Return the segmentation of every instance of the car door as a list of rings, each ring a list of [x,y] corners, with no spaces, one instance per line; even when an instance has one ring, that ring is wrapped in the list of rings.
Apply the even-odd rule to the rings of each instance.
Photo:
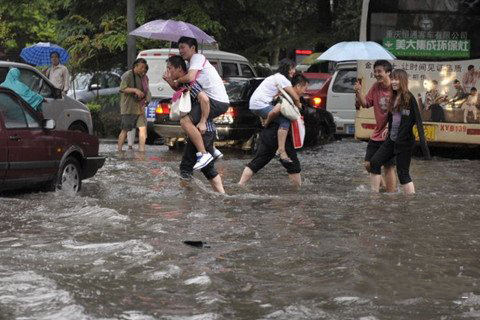
[[[48,119],[55,119],[57,125],[57,129],[65,129],[64,125],[67,121],[65,118],[65,109],[63,105],[64,101],[64,98],[55,97],[55,88],[45,81],[39,73],[35,69],[35,71],[23,68],[19,68],[21,74],[20,79],[23,83],[27,85],[30,89],[38,93],[44,97],[46,101],[42,103],[42,109],[44,117]]]
[[[5,183],[20,186],[43,181],[47,181],[53,178],[57,172],[62,152],[62,143],[50,132],[41,128],[41,120],[30,107],[17,96],[5,91],[0,93],[0,109],[4,122],[5,132],[8,149],[8,153],[7,160],[9,164],[9,168],[5,176]]]
[[[355,106],[355,96],[353,87],[357,77],[357,72],[355,68],[350,69],[340,69],[335,74],[329,88],[327,98],[327,109],[334,116],[337,126],[343,128],[347,134],[353,134],[355,115],[356,111]]]

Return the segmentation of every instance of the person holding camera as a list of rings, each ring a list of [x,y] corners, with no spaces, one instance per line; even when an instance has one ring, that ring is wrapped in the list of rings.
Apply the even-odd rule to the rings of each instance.
[[[145,102],[149,100],[150,94],[148,86],[142,79],[145,75],[148,68],[146,60],[142,58],[138,58],[133,64],[133,68],[122,75],[122,80],[120,86],[121,131],[118,138],[118,143],[117,150],[121,153],[128,132],[134,128],[139,128],[139,151],[144,153],[147,134],[147,123],[144,110]]]

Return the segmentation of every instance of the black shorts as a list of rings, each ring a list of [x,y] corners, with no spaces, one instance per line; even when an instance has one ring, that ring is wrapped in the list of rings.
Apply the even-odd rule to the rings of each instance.
[[[209,98],[210,110],[210,112],[208,118],[210,120],[223,114],[226,112],[230,105],[229,103],[222,102]],[[192,108],[189,114],[193,124],[197,124],[200,121],[201,117],[201,109],[200,104],[197,99],[192,99]]]
[[[246,165],[255,173],[256,173],[271,161],[275,157],[276,151],[278,148],[277,133],[279,124],[273,123],[267,128],[263,129],[260,135],[260,140],[258,149],[253,160]],[[288,174],[295,174],[301,172],[301,168],[296,151],[292,144],[291,137],[289,134],[286,142],[285,149],[286,153],[292,161],[292,163],[281,162]]]
[[[132,114],[122,114],[121,117],[121,130],[129,131],[133,129],[138,127],[142,127],[146,126],[146,119],[144,114],[136,114],[138,115]]]
[[[367,147],[365,158],[365,162],[366,161],[370,162],[371,159],[380,148],[384,141],[379,141],[369,140]],[[394,166],[395,164],[395,159],[393,158],[382,165],[387,166]]]

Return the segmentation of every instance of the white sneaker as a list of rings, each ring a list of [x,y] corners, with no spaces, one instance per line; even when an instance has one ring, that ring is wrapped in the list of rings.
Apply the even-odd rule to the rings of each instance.
[[[213,153],[212,155],[215,161],[216,160],[217,160],[223,157],[223,153],[219,150],[215,148]]]
[[[197,158],[197,161],[193,168],[193,170],[198,170],[203,168],[206,166],[214,159],[210,153],[208,153],[202,154],[201,152],[197,152],[196,154]]]

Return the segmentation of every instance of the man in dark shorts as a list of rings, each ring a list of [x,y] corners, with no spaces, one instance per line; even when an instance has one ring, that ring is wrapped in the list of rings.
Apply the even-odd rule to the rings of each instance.
[[[188,138],[184,150],[182,160],[180,166],[180,174],[183,179],[191,179],[195,166],[198,162],[198,158],[202,156],[192,139]],[[185,63],[181,57],[177,56],[171,56],[167,61],[167,69],[164,75],[164,79],[174,90],[178,89],[178,85],[175,80],[183,76],[187,73],[187,69]],[[216,170],[214,166],[214,160],[204,164],[200,169],[211,185],[214,191],[221,193],[225,193],[221,177]],[[205,131],[201,136],[203,148],[210,154],[215,154],[214,143],[216,135],[216,130],[212,118],[208,117],[205,123]],[[193,92],[191,89],[192,110],[185,118],[189,118],[194,123],[198,123],[201,113],[199,102],[197,100],[198,92]]]
[[[122,80],[120,86],[120,92],[121,96],[120,100],[121,114],[121,131],[118,138],[117,150],[121,153],[128,132],[134,128],[139,128],[139,151],[144,152],[145,150],[146,132],[146,125],[147,123],[143,106],[140,102],[148,95],[148,87],[146,93],[142,83],[142,77],[146,74],[147,66],[146,59],[140,58],[135,61],[131,70],[129,70],[122,75]]]
[[[374,76],[377,81],[370,89],[366,97],[362,93],[362,88],[361,83],[357,81],[354,87],[357,103],[362,107],[368,108],[373,107],[376,122],[376,126],[372,134],[368,143],[365,158],[365,166],[369,172],[370,164],[370,160],[384,142],[387,136],[388,113],[387,109],[390,102],[391,92],[392,92],[390,75],[392,71],[392,64],[386,60],[377,60],[374,64]],[[394,160],[393,159],[384,165],[385,175],[385,184],[387,192],[396,192],[396,176]]]

